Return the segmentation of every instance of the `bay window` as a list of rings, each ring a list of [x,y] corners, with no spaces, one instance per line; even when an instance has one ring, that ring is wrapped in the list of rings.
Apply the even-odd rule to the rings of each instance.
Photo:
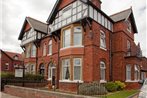
[[[73,60],[74,72],[73,76],[74,74],[74,80],[81,80],[81,67],[82,65],[81,58],[74,58]]]
[[[70,78],[70,59],[66,59],[62,60],[62,80],[69,80]]]
[[[74,39],[73,37],[74,43],[72,44],[80,46],[82,45],[82,30],[81,26],[76,26],[78,27],[74,27]]]
[[[106,67],[105,62],[101,61],[100,64],[100,79],[101,81],[105,81],[106,75],[105,77],[106,73]]]
[[[134,65],[134,80],[140,80],[140,75],[139,66],[138,65]]]
[[[62,48],[64,48],[72,46],[82,46],[82,35],[83,37],[82,32],[82,27],[80,26],[71,26],[70,28],[63,30],[62,35]]]
[[[131,66],[130,65],[126,65],[126,81],[131,81]]]

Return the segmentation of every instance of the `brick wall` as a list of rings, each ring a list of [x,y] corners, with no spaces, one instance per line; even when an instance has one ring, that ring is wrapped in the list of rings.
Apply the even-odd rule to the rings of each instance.
[[[21,97],[22,98],[96,98],[98,97],[85,96],[73,94],[62,93],[58,92],[48,91],[35,89],[29,88],[20,87],[7,85],[6,84],[4,92],[12,95]]]

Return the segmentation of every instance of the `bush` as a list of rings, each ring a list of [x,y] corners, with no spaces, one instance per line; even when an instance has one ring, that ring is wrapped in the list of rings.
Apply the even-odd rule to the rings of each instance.
[[[118,85],[117,91],[118,90],[122,90],[126,87],[125,83],[119,81],[115,81],[116,85]]]
[[[0,75],[1,78],[7,78],[11,79],[15,77],[14,73],[8,72],[1,72]]]
[[[34,75],[36,74],[26,74],[25,77],[26,80],[44,80],[44,76],[38,74]]]
[[[107,91],[105,87],[103,86],[104,85],[97,82],[92,82],[94,83],[84,83],[79,86],[79,93],[83,95],[102,95],[107,93]]]
[[[108,91],[111,92],[117,91],[118,87],[118,85],[116,83],[112,82],[107,82],[105,86]]]

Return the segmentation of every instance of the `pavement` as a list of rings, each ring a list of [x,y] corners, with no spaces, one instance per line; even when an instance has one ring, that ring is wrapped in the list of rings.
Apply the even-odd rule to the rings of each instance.
[[[14,96],[1,92],[0,92],[0,98],[21,98],[19,97]]]

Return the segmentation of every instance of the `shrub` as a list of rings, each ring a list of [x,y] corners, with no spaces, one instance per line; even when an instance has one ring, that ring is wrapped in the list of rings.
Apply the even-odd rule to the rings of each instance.
[[[1,72],[0,75],[1,78],[9,78],[10,79],[15,77],[14,73],[8,72]]]
[[[118,85],[116,83],[112,82],[107,82],[105,86],[108,91],[111,92],[117,91],[118,87]]]
[[[117,91],[118,90],[122,90],[126,87],[125,83],[119,81],[115,81],[116,85],[118,85]]]
[[[94,83],[84,83],[79,86],[79,93],[83,95],[102,95],[107,93],[107,91],[105,87],[103,86],[104,85],[97,82],[92,82]]]
[[[34,75],[36,74],[25,74],[25,79],[28,80],[44,80],[44,76],[38,74]]]

